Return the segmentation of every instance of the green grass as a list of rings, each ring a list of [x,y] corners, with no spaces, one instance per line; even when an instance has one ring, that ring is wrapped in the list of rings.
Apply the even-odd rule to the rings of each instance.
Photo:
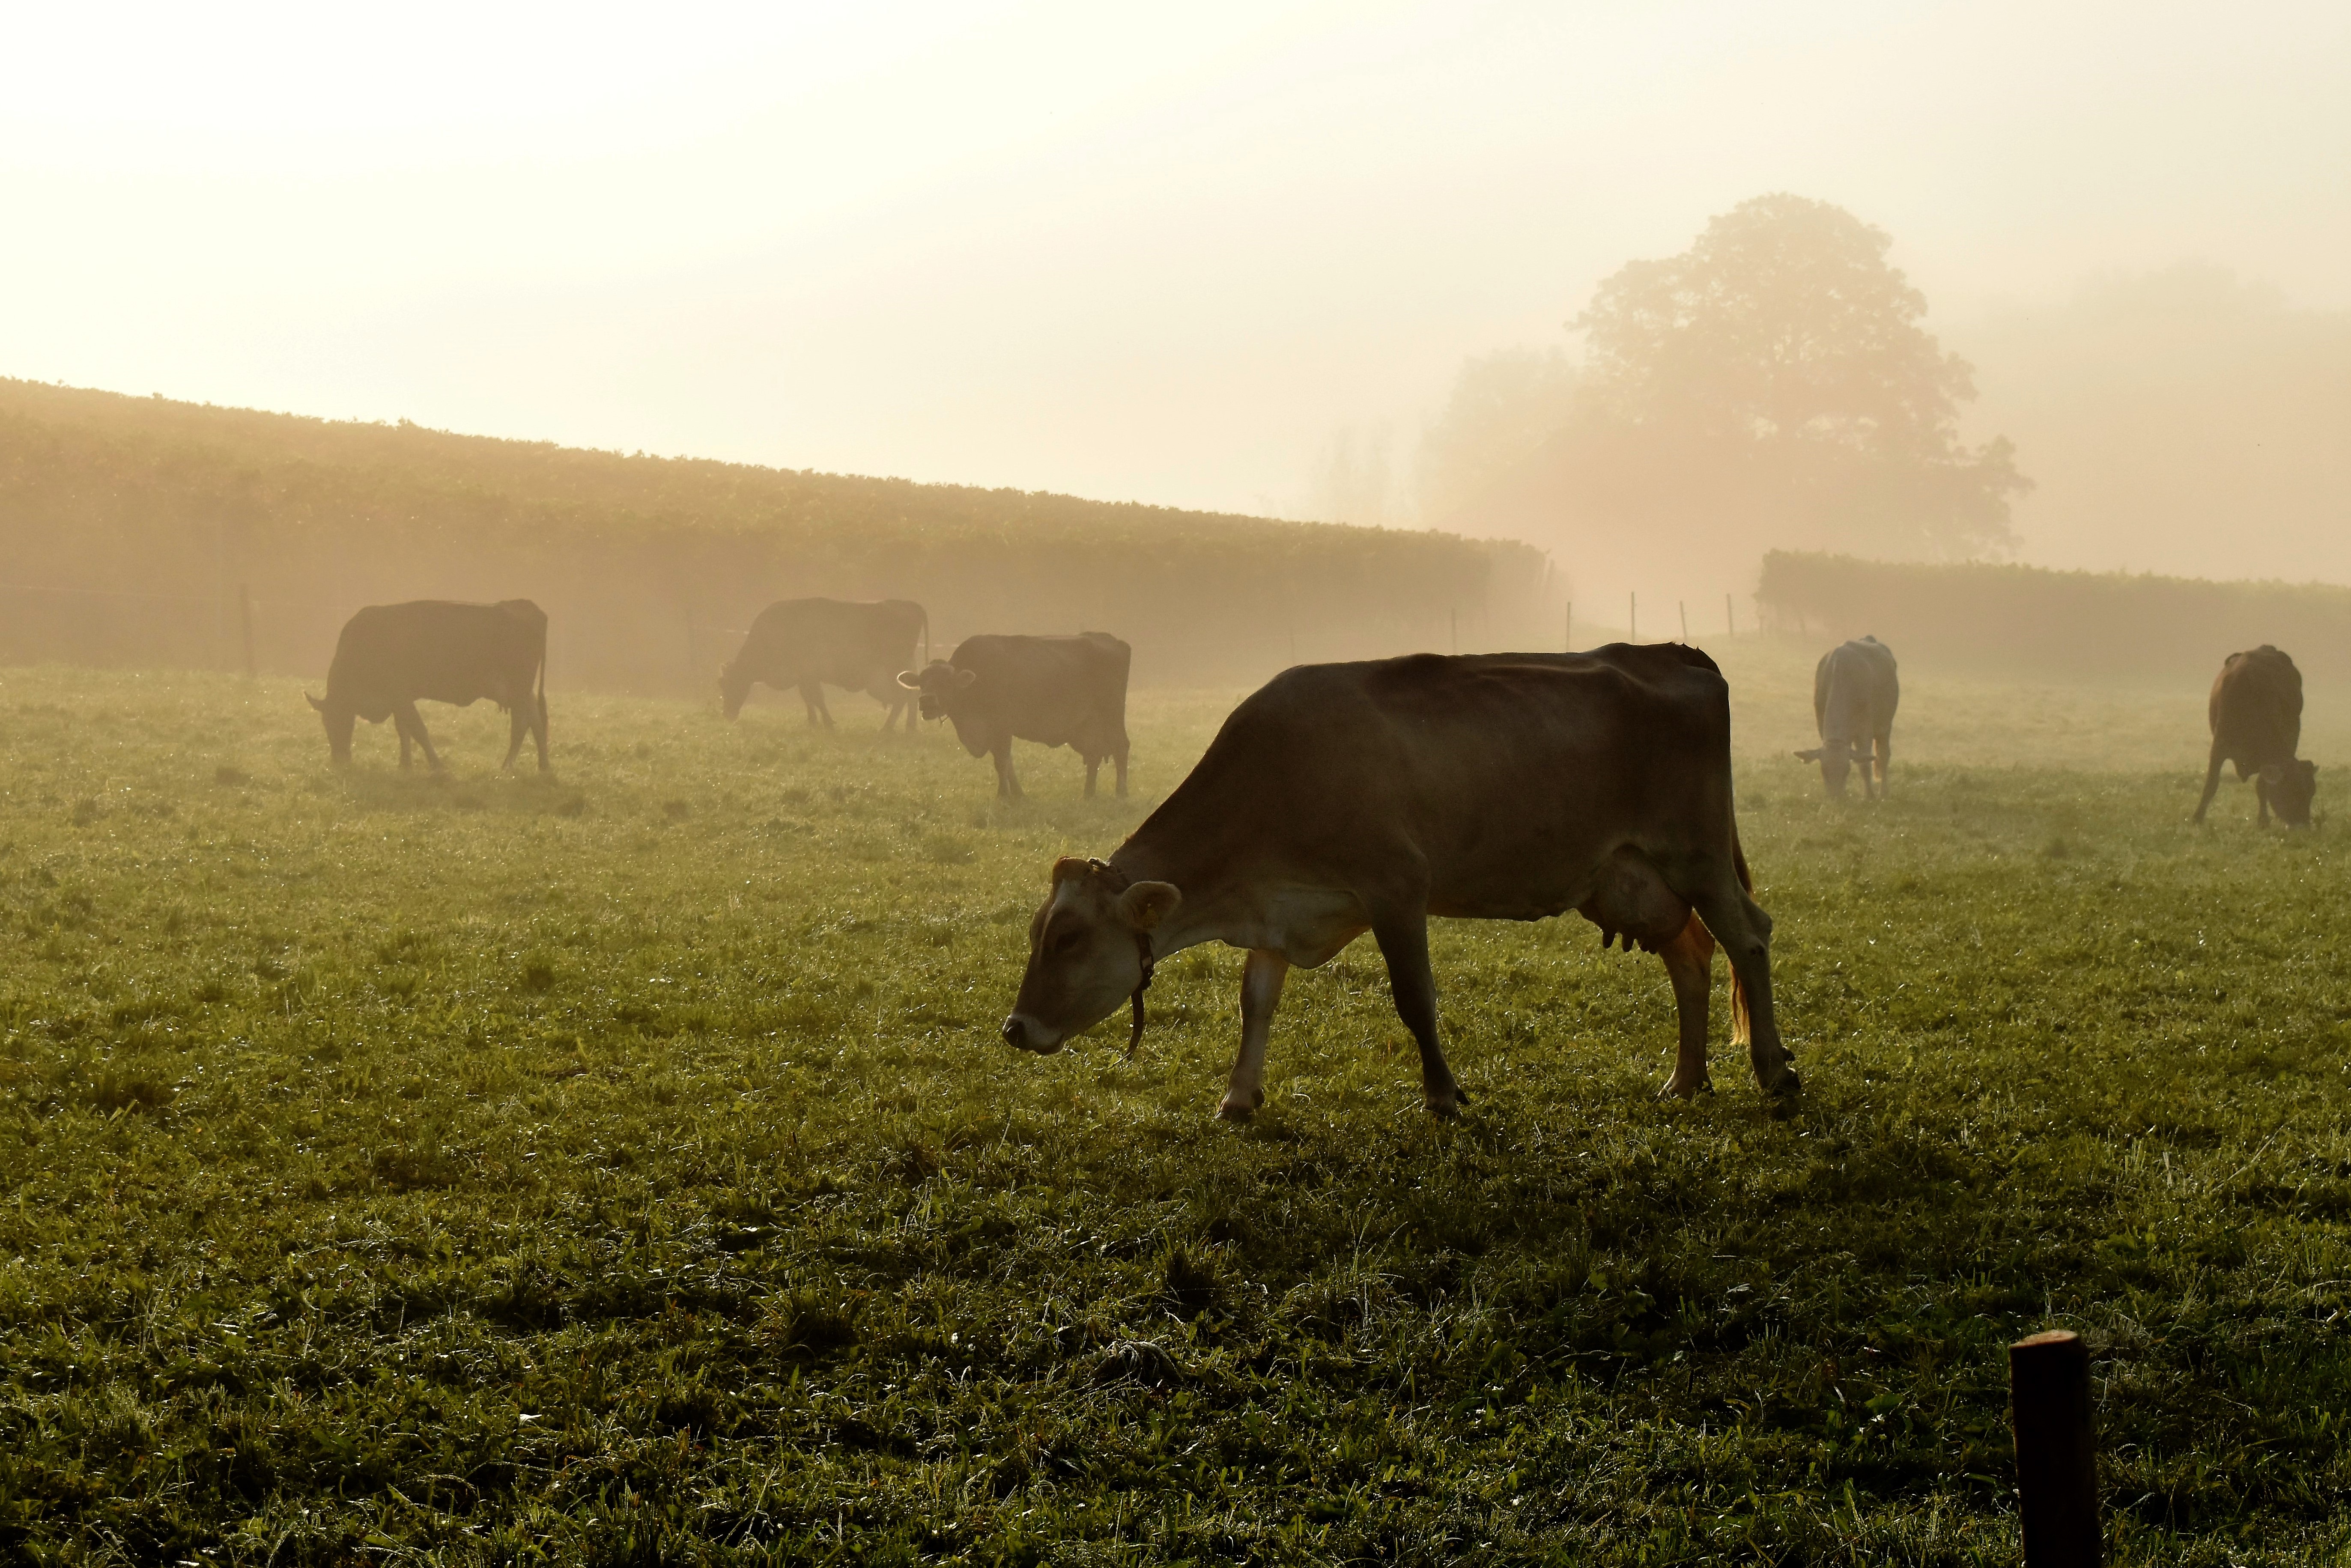
[[[498,778],[499,716],[431,711],[454,775],[399,777],[380,729],[341,777],[292,684],[47,670],[0,672],[0,1550],[33,1562],[1392,1562],[2013,1563],[2003,1344],[2052,1323],[2088,1335],[2117,1563],[2218,1564],[2350,1561],[2351,1024],[2340,830],[2260,833],[2238,784],[2196,830],[2200,694],[2032,691],[1911,676],[1890,803],[1830,807],[1785,750],[1809,739],[1808,655],[1763,646],[1738,653],[1742,832],[1776,925],[1778,992],[1806,1098],[1775,1120],[1727,1050],[1701,1103],[1663,1104],[1672,1007],[1656,961],[1602,951],[1583,922],[1440,928],[1443,1022],[1475,1113],[1434,1125],[1369,945],[1290,983],[1254,1124],[1211,1119],[1237,1039],[1238,955],[1201,949],[1164,965],[1142,1056],[1122,1064],[1116,1022],[1055,1059],[1019,1058],[995,1040],[1051,857],[1107,851],[1199,751],[1231,696],[1137,695],[1134,800],[1081,800],[1074,757],[1021,749],[1029,803],[999,807],[987,769],[938,732],[884,741],[863,702],[828,737],[770,706],[729,727],[709,710],[646,701],[558,700],[555,781]],[[2332,768],[2346,731],[2314,723],[2309,752]]]

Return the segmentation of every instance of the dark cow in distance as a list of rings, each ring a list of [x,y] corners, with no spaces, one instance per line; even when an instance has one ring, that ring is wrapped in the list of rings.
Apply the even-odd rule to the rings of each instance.
[[[906,733],[914,728],[913,699],[897,685],[895,676],[914,661],[918,640],[927,640],[927,616],[923,606],[909,601],[846,601],[824,598],[807,598],[774,602],[757,616],[740,650],[722,671],[719,682],[726,717],[737,718],[754,684],[799,691],[809,723],[834,727],[821,687],[828,685],[867,693],[885,706],[884,733],[904,715]]]
[[[1823,655],[1816,666],[1814,690],[1816,729],[1823,745],[1794,753],[1800,760],[1820,762],[1827,794],[1834,800],[1845,797],[1848,768],[1855,761],[1860,764],[1865,797],[1873,799],[1886,792],[1890,757],[1890,733],[1900,695],[1896,660],[1888,648],[1871,635],[1843,643]],[[1872,779],[1872,747],[1876,752],[1876,780]]]
[[[423,749],[428,766],[438,772],[442,765],[414,705],[422,699],[464,706],[486,697],[512,715],[509,749],[503,767],[511,770],[526,735],[535,736],[540,771],[549,768],[545,675],[548,617],[528,599],[488,604],[425,601],[362,608],[343,627],[328,676],[326,698],[305,696],[323,718],[335,764],[350,763],[355,718],[379,723],[391,716],[400,736],[402,768],[409,768],[412,741]]]
[[[1799,1083],[1775,1025],[1769,960],[1770,917],[1755,904],[1733,814],[1729,687],[1710,658],[1688,646],[1614,644],[1583,654],[1435,655],[1291,667],[1233,711],[1194,770],[1105,862],[1063,858],[1030,925],[1029,960],[1004,1040],[1048,1054],[1132,998],[1140,1040],[1142,988],[1167,956],[1209,940],[1245,949],[1240,1048],[1219,1113],[1246,1118],[1262,1103],[1262,1070],[1271,1020],[1290,966],[1319,967],[1368,930],[1384,959],[1397,1012],[1418,1043],[1427,1109],[1449,1115],[1464,1099],[1442,1051],[1426,925],[1429,916],[1533,920],[1575,909],[1613,938],[1661,956],[1676,995],[1680,1048],[1666,1093],[1687,1097],[1708,1087],[1707,1030],[1712,953],[1719,940],[1730,959],[1733,1040],[1748,1043],[1756,1080],[1770,1094],[1794,1094]]]
[[[1022,796],[1010,758],[1014,738],[1075,749],[1086,762],[1086,796],[1095,795],[1098,768],[1105,758],[1114,762],[1117,795],[1126,795],[1129,750],[1124,712],[1131,662],[1130,644],[1104,632],[1058,636],[977,634],[959,644],[950,658],[900,674],[898,685],[918,695],[924,719],[948,718],[970,755],[992,755],[1001,798]]]
[[[2239,778],[2254,779],[2261,825],[2267,826],[2273,807],[2286,827],[2309,827],[2316,768],[2313,762],[2296,759],[2304,700],[2302,675],[2289,656],[2270,644],[2229,655],[2210,691],[2208,714],[2212,738],[2207,777],[2193,821],[2201,823],[2219,787],[2224,763],[2233,762]]]

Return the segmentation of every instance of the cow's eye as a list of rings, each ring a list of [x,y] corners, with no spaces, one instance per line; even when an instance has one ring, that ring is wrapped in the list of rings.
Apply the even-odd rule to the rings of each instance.
[[[1080,944],[1081,934],[1074,928],[1064,927],[1052,937],[1051,946],[1054,951],[1061,953],[1071,952]]]

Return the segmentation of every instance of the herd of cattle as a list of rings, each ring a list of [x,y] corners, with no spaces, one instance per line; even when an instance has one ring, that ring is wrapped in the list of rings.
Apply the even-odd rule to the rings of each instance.
[[[1259,1106],[1270,1027],[1290,967],[1320,966],[1367,931],[1384,957],[1397,1013],[1418,1044],[1428,1110],[1450,1115],[1466,1099],[1440,1049],[1426,925],[1429,916],[1535,920],[1576,910],[1614,942],[1659,956],[1676,996],[1679,1051],[1664,1093],[1687,1097],[1708,1086],[1707,1027],[1715,947],[1729,959],[1732,1030],[1765,1093],[1792,1095],[1799,1082],[1774,1021],[1768,954],[1771,920],[1756,903],[1733,812],[1729,686],[1711,657],[1685,644],[1614,644],[1584,653],[1422,654],[1284,670],[1233,710],[1194,769],[1106,861],[1062,858],[1030,925],[1029,963],[1001,1037],[1019,1049],[1049,1054],[1128,1003],[1137,1045],[1155,963],[1207,941],[1244,949],[1241,1042],[1219,1113],[1244,1119]],[[992,757],[1000,797],[1019,797],[1011,741],[1071,747],[1086,762],[1088,796],[1106,758],[1126,794],[1129,645],[1109,634],[971,636],[943,661],[914,657],[929,629],[919,604],[802,599],[770,605],[719,676],[725,714],[735,718],[755,684],[799,692],[810,723],[832,724],[823,686],[868,692],[886,706],[883,727],[946,718],[971,756]],[[488,605],[428,601],[362,609],[340,634],[319,712],[337,763],[348,763],[355,719],[394,720],[407,768],[412,741],[440,767],[414,704],[493,700],[513,716],[507,768],[529,735],[548,768],[545,612],[519,599]],[[2196,821],[2202,821],[2227,762],[2255,783],[2262,823],[2309,824],[2315,765],[2298,758],[2302,679],[2288,655],[2266,645],[2230,655],[2210,693],[2211,755]],[[1899,679],[1891,650],[1867,636],[1824,653],[1813,681],[1819,747],[1797,752],[1840,798],[1857,761],[1866,797],[1885,792]]]

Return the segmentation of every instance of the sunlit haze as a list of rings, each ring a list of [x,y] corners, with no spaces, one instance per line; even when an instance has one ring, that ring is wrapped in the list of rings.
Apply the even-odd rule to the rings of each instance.
[[[1926,326],[1977,366],[1969,438],[2007,434],[2036,489],[2016,505],[2017,559],[2051,564],[2351,580],[2351,492],[2337,419],[2294,417],[2350,386],[2351,12],[2338,5],[1252,5],[1140,8],[1075,5],[763,6],[44,7],[13,15],[0,72],[0,376],[583,444],[1293,516],[1325,516],[1314,474],[1335,439],[1386,444],[1405,498],[1415,450],[1467,357],[1510,348],[1578,349],[1565,324],[1625,261],[1682,252],[1713,216],[1771,191],[1828,201],[1893,236],[1891,257],[1930,302]],[[2230,390],[2229,462],[2207,485],[2167,476],[2213,386]],[[2137,350],[2128,385],[2175,376],[2162,424],[2110,403],[2102,369]],[[2181,343],[2153,352],[2131,319],[2185,319]],[[2262,352],[2296,364],[2282,391]]]

